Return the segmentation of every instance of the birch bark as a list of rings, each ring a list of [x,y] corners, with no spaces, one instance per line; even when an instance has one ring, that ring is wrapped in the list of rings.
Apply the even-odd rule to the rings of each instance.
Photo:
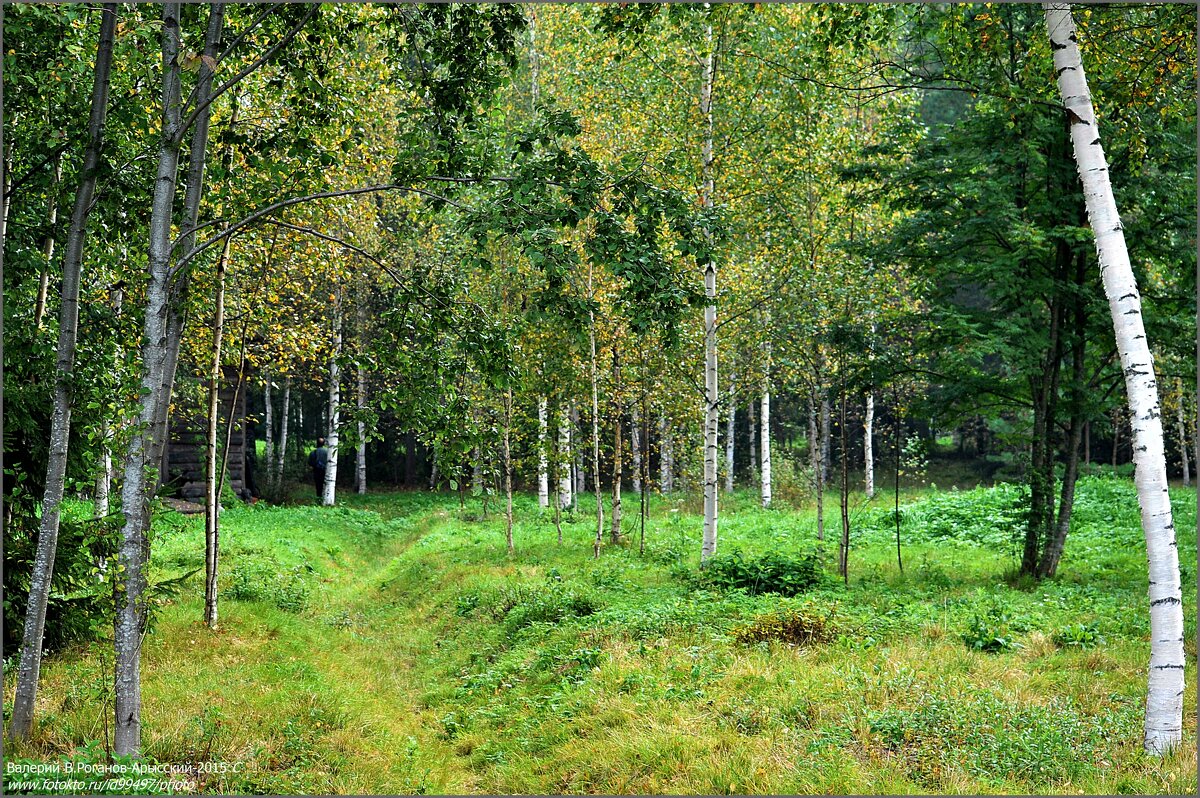
[[[725,493],[732,493],[734,489],[734,471],[735,457],[734,440],[736,416],[736,406],[733,375],[731,373],[728,389],[728,405],[726,425],[725,462]]]
[[[545,396],[538,396],[538,440],[537,444],[538,462],[538,499],[539,507],[545,508],[549,507],[549,483],[547,449],[548,422],[547,413],[547,400]]]
[[[359,299],[356,310],[356,334],[359,351],[359,362],[357,366],[356,407],[358,413],[356,457],[356,490],[358,494],[367,494],[367,466],[366,437],[367,431],[364,417],[367,401],[367,391],[366,370],[363,364],[366,354],[364,335],[366,323],[366,305],[360,291]]]
[[[291,389],[291,376],[285,379],[281,412],[279,446],[276,458],[274,477],[274,485],[277,487],[282,484],[284,467],[287,449],[290,417],[289,412]]]
[[[706,404],[703,476],[704,517],[701,562],[706,561],[716,553],[718,529],[718,458],[719,394],[717,353],[716,276],[716,263],[710,260],[705,266],[704,277],[706,303],[704,310],[705,338],[705,400]],[[702,201],[705,208],[712,208],[714,187],[713,176],[713,93],[716,69],[716,55],[712,25],[706,27],[706,50],[703,60],[703,81],[701,89],[700,111],[704,120],[705,132],[702,153]]]
[[[1185,683],[1184,631],[1178,551],[1168,491],[1161,413],[1153,363],[1143,323],[1140,298],[1110,182],[1108,170],[1075,33],[1075,24],[1068,4],[1045,3],[1044,8],[1058,86],[1070,120],[1070,132],[1090,222],[1094,233],[1102,280],[1109,305],[1123,371],[1131,419],[1135,479],[1148,558],[1151,649],[1143,745],[1150,754],[1161,755],[1180,745],[1182,738],[1182,712]]]
[[[225,239],[217,267],[214,303],[213,334],[213,348],[209,374],[205,463],[205,490],[206,596],[204,618],[210,628],[216,627],[216,613],[215,588],[217,561],[217,540],[220,508],[217,470],[218,466],[217,445],[218,441],[219,397],[221,378],[222,347],[224,328],[225,280],[230,253],[232,237]],[[231,422],[236,411],[236,407],[230,407]]]
[[[558,448],[556,464],[559,474],[558,497],[559,507],[564,509],[572,505],[573,493],[573,485],[570,466],[571,459],[570,422],[570,414],[566,403],[560,401],[559,408],[558,435]]]
[[[342,333],[342,298],[340,288],[335,294],[333,328],[333,350],[329,367],[328,412],[328,429],[326,437],[328,452],[328,460],[321,500],[323,506],[333,506],[335,502],[337,476],[340,416],[340,381],[341,377],[340,360],[342,353],[343,338]]]
[[[642,494],[642,453],[641,416],[636,402],[631,410],[631,451],[633,467],[632,486],[635,493]]]
[[[71,419],[74,397],[73,383],[76,352],[82,260],[88,220],[100,165],[106,120],[117,9],[116,4],[105,4],[102,9],[89,123],[89,135],[66,243],[61,294],[59,334],[46,482],[42,505],[42,514],[25,618],[10,733],[14,739],[28,739],[31,731],[40,671],[46,611],[51,587],[60,521],[60,508],[64,490]]]
[[[875,413],[873,392],[868,392],[866,400],[866,407],[864,425],[864,469],[865,493],[868,500],[875,496],[875,471],[873,440],[874,412]]]

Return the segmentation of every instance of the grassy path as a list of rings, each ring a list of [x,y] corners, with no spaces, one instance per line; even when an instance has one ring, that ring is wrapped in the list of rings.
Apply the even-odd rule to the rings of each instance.
[[[352,496],[347,507],[235,508],[225,518],[222,622],[216,633],[203,627],[197,589],[160,605],[144,658],[145,753],[161,761],[226,761],[239,771],[212,775],[200,785],[207,792],[340,793],[631,793],[1194,792],[1195,679],[1188,680],[1186,751],[1162,761],[1145,758],[1137,746],[1145,679],[1144,565],[1137,547],[1136,507],[1113,510],[1112,485],[1087,485],[1062,580],[1035,586],[1006,584],[1000,495],[943,494],[923,510],[914,505],[904,576],[895,571],[891,531],[862,525],[850,590],[833,583],[796,599],[703,591],[681,579],[699,547],[687,509],[657,508],[645,558],[635,548],[608,547],[599,561],[591,559],[592,523],[586,515],[567,520],[560,548],[553,527],[527,499],[518,504],[515,558],[505,556],[501,520],[442,497],[414,494]],[[39,738],[23,754],[53,757],[105,736],[108,644],[94,643],[52,656],[45,671]],[[813,521],[803,513],[765,512],[733,502],[722,526],[723,546],[754,552],[801,548]],[[790,611],[828,624],[836,636],[826,645],[796,648],[780,641],[738,644],[737,629]],[[159,578],[195,567],[201,535],[194,521],[164,524],[154,545]],[[962,639],[977,620],[1002,625],[1020,647],[996,653],[971,650]],[[959,538],[976,536],[981,544],[953,545],[915,533],[949,517]],[[1103,642],[1076,647],[1053,642],[1072,623]],[[1195,668],[1195,625],[1188,624],[1189,667]],[[1188,588],[1186,612],[1195,618],[1195,590]],[[1190,532],[1180,547],[1194,553]]]

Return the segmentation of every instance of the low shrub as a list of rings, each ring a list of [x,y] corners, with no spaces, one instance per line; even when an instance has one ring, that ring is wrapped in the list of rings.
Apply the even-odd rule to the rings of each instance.
[[[602,607],[602,603],[589,590],[560,581],[549,581],[544,584],[519,584],[501,588],[487,610],[495,620],[500,620],[508,631],[515,632],[537,623],[555,624],[569,617],[583,617],[591,615]]]
[[[1103,643],[1104,639],[1097,626],[1094,622],[1086,623],[1077,622],[1068,625],[1052,635],[1053,642],[1060,648],[1078,648],[1083,649],[1090,648]]]
[[[801,647],[830,642],[837,637],[837,631],[832,619],[832,611],[827,615],[820,615],[815,610],[786,607],[755,616],[748,623],[733,627],[731,634],[738,643],[747,644],[777,640],[794,646]]]
[[[702,569],[697,581],[700,586],[726,590],[741,589],[752,595],[771,593],[786,596],[794,596],[819,586],[823,580],[820,558],[815,552],[809,552],[797,557],[791,557],[774,551],[756,558],[746,559],[738,550],[728,555],[718,555],[709,559]]]
[[[1022,646],[1014,639],[1021,624],[1015,622],[1008,610],[1000,604],[994,603],[973,613],[962,636],[963,641],[970,649],[994,653],[1013,650]]]

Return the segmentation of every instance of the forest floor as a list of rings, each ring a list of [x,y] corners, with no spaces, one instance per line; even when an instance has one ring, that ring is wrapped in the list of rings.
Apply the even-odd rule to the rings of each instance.
[[[404,492],[347,496],[338,508],[238,506],[223,513],[221,620],[216,632],[202,626],[201,575],[158,606],[143,656],[143,738],[146,756],[162,762],[223,761],[232,772],[202,774],[199,790],[224,793],[1196,793],[1196,503],[1194,490],[1172,489],[1184,579],[1188,669],[1183,750],[1161,760],[1144,756],[1140,744],[1148,648],[1145,559],[1133,486],[1126,478],[1087,477],[1080,484],[1075,525],[1057,578],[1035,585],[1013,579],[1018,488],[906,492],[902,574],[897,566],[889,495],[855,505],[849,588],[835,577],[837,543],[825,548],[823,585],[793,599],[697,586],[700,525],[695,499],[655,500],[640,555],[636,497],[625,496],[627,545],[609,546],[593,561],[594,503],[585,499],[577,516],[564,516],[562,546],[551,517],[525,495],[516,499],[515,557],[505,553],[503,518],[494,501],[485,519],[478,499]],[[37,739],[9,757],[70,758],[109,732],[112,644],[99,641],[58,652],[44,664]],[[721,553],[806,552],[816,543],[814,510],[758,509],[753,495],[722,495]],[[202,520],[163,511],[153,544],[156,580],[203,565]],[[748,642],[749,630],[769,630],[796,616],[825,632],[825,642],[794,646],[782,641]],[[827,503],[826,537],[836,542],[836,496]]]

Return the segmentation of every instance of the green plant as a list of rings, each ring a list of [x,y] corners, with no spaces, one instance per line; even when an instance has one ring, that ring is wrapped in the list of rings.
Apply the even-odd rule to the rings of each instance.
[[[976,611],[970,618],[966,629],[962,635],[963,641],[973,650],[989,652],[999,652],[1013,650],[1021,647],[1014,637],[1021,624],[1015,622],[1008,609],[1001,604],[992,601],[986,608]]]
[[[1058,646],[1063,648],[1072,647],[1081,649],[1093,647],[1104,643],[1104,638],[1100,633],[1097,625],[1093,622],[1085,623],[1077,622],[1065,626],[1053,635],[1053,642]]]
[[[821,583],[823,576],[818,555],[813,551],[794,558],[777,552],[770,552],[755,558],[747,559],[736,549],[732,554],[715,556],[709,559],[702,570],[698,580],[701,585],[725,590],[741,589],[752,595],[771,593],[787,596],[793,596],[810,590]]]
[[[747,644],[776,640],[795,646],[806,646],[828,642],[836,638],[837,630],[832,620],[833,614],[832,610],[826,615],[821,615],[811,609],[804,610],[786,607],[756,616],[748,623],[733,627],[731,634],[738,643]]]

